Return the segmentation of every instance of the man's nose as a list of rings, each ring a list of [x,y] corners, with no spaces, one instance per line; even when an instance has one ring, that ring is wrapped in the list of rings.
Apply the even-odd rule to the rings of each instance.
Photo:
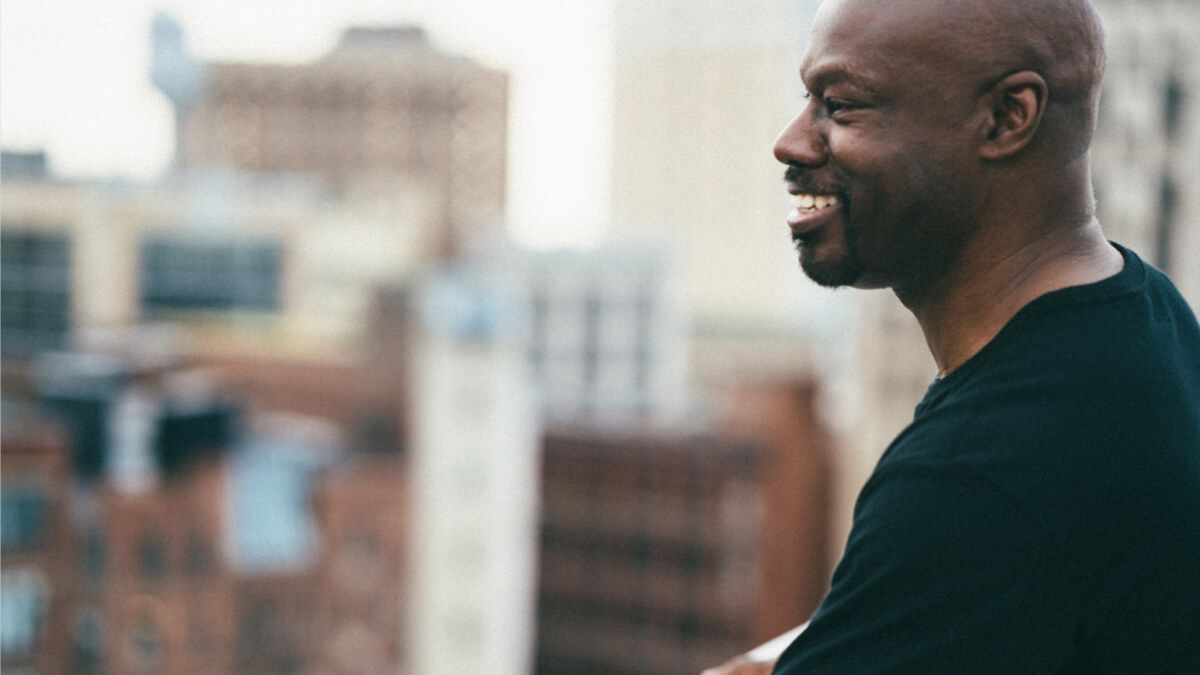
[[[774,157],[783,164],[807,166],[819,166],[827,160],[827,147],[816,126],[811,104],[805,108],[781,133],[776,140],[774,147]]]

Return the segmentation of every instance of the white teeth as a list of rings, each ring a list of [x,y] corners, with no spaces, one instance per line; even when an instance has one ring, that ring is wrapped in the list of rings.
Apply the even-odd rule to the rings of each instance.
[[[793,208],[809,211],[814,210],[819,210],[837,205],[840,202],[836,196],[830,195],[799,194],[792,196]]]

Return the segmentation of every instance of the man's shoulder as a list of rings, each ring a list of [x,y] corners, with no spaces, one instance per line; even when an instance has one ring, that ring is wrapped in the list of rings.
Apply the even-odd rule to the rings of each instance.
[[[1041,426],[1049,434],[1066,432],[1086,436],[1097,432],[1116,441],[1135,429],[1163,424],[1167,420],[1192,423],[1200,434],[1200,328],[1193,313],[1166,276],[1132,256],[1129,264],[1138,266],[1138,282],[1110,288],[1108,294],[1067,291],[1044,299],[1017,316],[982,354],[981,360],[945,398],[943,410],[970,430],[983,426],[1033,428]]]
[[[1040,372],[1072,385],[1091,386],[1118,383],[1125,387],[1147,385],[1161,391],[1164,384],[1181,379],[1190,380],[1190,386],[1200,386],[1200,323],[1169,277],[1123,248],[1127,268],[1117,277],[1086,288],[1065,289],[1030,304],[1027,318],[1019,314],[1013,321],[1019,358],[1011,358],[1008,369]],[[1001,367],[992,374],[1002,379],[1007,375]]]
[[[931,404],[921,409],[910,427],[894,442],[888,454],[900,459],[964,466],[989,476],[1038,481],[1091,478],[1093,484],[1128,482],[1138,472],[1149,480],[1154,473],[1174,472],[1185,465],[1200,481],[1200,336],[1172,333],[1139,318],[1122,326],[1120,320],[1080,324],[1066,312],[1050,318],[1038,339],[1015,340]]]
[[[1118,531],[1128,533],[1127,541],[1141,541],[1141,532],[1163,534],[1180,515],[1200,518],[1193,496],[1200,490],[1200,335],[1192,315],[1146,291],[1088,304],[1065,303],[1024,319],[1023,325],[956,382],[946,381],[944,391],[936,391],[881,461],[878,488],[904,487],[904,481],[890,480],[917,471],[937,471],[944,479],[968,480],[981,486],[980,504],[1007,505],[1030,516],[1046,532],[1061,533],[1069,547],[1081,555]]]

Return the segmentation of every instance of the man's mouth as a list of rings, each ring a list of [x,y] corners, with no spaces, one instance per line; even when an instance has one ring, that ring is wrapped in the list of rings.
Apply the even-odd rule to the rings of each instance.
[[[820,216],[827,215],[822,212],[840,205],[840,199],[835,195],[829,194],[825,195],[808,193],[795,193],[791,198],[793,210],[789,214],[787,219],[788,225],[795,231],[807,230],[809,225],[815,225]]]

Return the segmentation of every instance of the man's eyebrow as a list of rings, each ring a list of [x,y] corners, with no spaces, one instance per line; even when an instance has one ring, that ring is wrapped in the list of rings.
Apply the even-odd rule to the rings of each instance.
[[[869,93],[874,93],[876,89],[871,80],[864,76],[850,71],[841,66],[819,66],[802,74],[807,90],[818,92],[836,84],[848,84]]]

